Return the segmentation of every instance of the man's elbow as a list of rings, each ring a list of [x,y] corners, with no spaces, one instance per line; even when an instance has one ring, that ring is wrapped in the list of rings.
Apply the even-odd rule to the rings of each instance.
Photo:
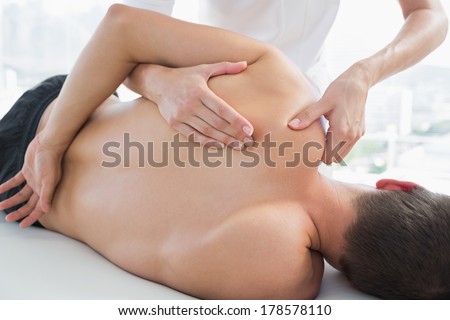
[[[109,28],[113,28],[117,31],[125,29],[122,27],[128,23],[130,14],[129,12],[131,8],[127,6],[122,4],[114,3],[116,4],[113,4],[109,7],[103,20],[104,25],[106,23]]]
[[[108,19],[123,20],[126,15],[127,10],[128,12],[129,7],[125,5],[117,3],[113,3],[108,9],[106,16]]]

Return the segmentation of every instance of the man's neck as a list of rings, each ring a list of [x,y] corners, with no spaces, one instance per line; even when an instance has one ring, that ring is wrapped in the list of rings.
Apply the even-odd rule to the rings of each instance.
[[[315,190],[314,195],[309,201],[306,209],[317,229],[320,240],[319,250],[327,261],[335,268],[340,269],[339,259],[343,251],[344,241],[344,234],[356,217],[356,211],[353,202],[356,196],[367,190],[371,190],[368,187],[345,183],[330,179],[319,174],[318,182],[314,186]]]

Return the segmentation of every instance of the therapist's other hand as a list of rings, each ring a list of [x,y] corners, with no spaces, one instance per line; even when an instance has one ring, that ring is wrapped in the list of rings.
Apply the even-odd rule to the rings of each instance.
[[[148,98],[157,104],[161,114],[172,128],[187,136],[192,136],[195,141],[203,145],[210,144],[219,147],[226,145],[233,145],[237,142],[242,143],[252,142],[251,137],[254,129],[248,120],[247,120],[208,88],[208,80],[215,76],[229,74],[236,74],[246,69],[247,65],[245,61],[236,63],[224,62],[212,64],[205,64],[192,67],[178,68],[170,68],[152,65],[137,66],[143,68],[149,67],[153,69],[153,79],[148,79],[147,88]]]
[[[0,202],[0,210],[4,210],[25,202],[25,205],[15,211],[10,213],[6,218],[7,222],[12,222],[22,219],[20,227],[25,228],[31,225],[40,219],[43,215],[51,210],[51,205],[54,193],[61,177],[61,162],[64,151],[59,148],[48,145],[41,141],[38,134],[28,146],[25,157],[24,164],[21,171],[12,178],[1,185],[0,186],[0,193],[4,193],[14,188],[26,183],[20,192],[10,198]]]
[[[301,130],[308,127],[323,115],[329,122],[329,126],[326,138],[324,153],[322,159],[323,162],[328,165],[334,162],[340,163],[351,150],[355,144],[365,133],[365,108],[369,87],[369,83],[362,71],[352,67],[341,75],[334,81],[328,87],[321,99],[309,106],[289,122],[289,127],[294,130]]]

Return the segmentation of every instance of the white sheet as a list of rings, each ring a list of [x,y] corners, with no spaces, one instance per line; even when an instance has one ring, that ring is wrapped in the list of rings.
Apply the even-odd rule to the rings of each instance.
[[[4,213],[0,212],[0,242],[2,246],[0,253],[0,299],[97,299],[102,300],[117,299],[121,300],[136,299],[155,300],[178,299],[195,299],[195,298],[159,284],[135,276],[117,267],[84,244],[62,235],[43,229],[34,227],[24,230],[20,229],[16,223],[8,223],[4,221]],[[327,264],[320,293],[317,299],[328,299],[332,300],[347,299],[373,299],[373,297],[362,293],[352,288],[343,275]]]

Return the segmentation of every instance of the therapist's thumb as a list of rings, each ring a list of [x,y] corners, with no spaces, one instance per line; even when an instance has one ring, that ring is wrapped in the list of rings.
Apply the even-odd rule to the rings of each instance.
[[[210,77],[227,74],[236,74],[241,72],[247,68],[247,63],[246,61],[242,61],[240,62],[222,62],[213,64],[205,65],[206,70],[205,70],[208,77],[209,78]]]
[[[322,115],[328,112],[328,108],[325,104],[320,101],[318,101],[305,109],[291,120],[289,121],[288,125],[291,129],[296,130],[301,130],[306,128],[310,126],[314,122],[319,119]]]

